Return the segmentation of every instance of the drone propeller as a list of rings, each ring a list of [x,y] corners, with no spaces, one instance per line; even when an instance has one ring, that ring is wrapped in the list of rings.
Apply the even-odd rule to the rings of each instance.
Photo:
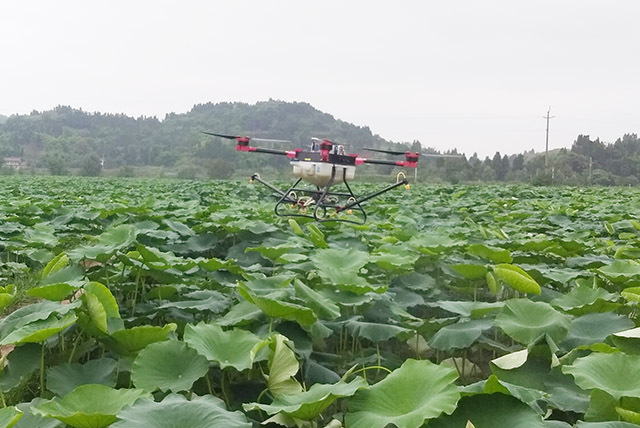
[[[263,142],[284,143],[291,143],[291,141],[287,140],[271,139],[257,138],[241,136],[222,134],[215,133],[203,131],[201,132],[208,135],[216,136],[218,137],[232,140],[243,139],[251,140],[259,142]]]
[[[381,149],[367,148],[365,146],[364,150],[373,152],[377,152],[394,155],[404,155],[408,152],[406,151],[399,151],[385,150]]]
[[[463,157],[463,155],[439,154],[427,153],[423,152],[419,152],[420,157],[447,158],[456,158]],[[393,155],[405,155],[410,151],[397,151],[378,149],[368,148],[364,148],[364,150],[383,153]]]

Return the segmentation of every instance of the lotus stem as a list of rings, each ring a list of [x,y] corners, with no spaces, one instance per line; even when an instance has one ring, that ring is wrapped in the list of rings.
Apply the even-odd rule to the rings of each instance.
[[[392,371],[386,367],[377,365],[378,366],[372,366],[364,367],[355,371],[350,374],[353,375],[354,375],[361,372],[373,369],[382,370],[386,371],[388,374],[392,373]]]
[[[44,398],[45,384],[44,376],[45,356],[45,343],[43,340],[42,346],[40,364],[40,396]]]

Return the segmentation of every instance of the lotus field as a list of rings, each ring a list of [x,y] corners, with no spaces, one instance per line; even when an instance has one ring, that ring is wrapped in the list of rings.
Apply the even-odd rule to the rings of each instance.
[[[622,428],[640,425],[640,333],[637,304],[640,300],[640,192],[636,189],[537,188],[524,186],[413,186],[368,202],[369,220],[365,226],[276,218],[269,189],[245,183],[128,179],[94,179],[38,177],[4,177],[0,189],[0,303],[4,312],[0,325],[0,428],[101,428],[226,428],[260,426],[375,428],[394,427],[558,428],[565,427]],[[355,192],[373,191],[376,185],[358,184]]]

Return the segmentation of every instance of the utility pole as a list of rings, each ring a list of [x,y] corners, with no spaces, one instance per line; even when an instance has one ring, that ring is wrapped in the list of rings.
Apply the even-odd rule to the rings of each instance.
[[[550,119],[554,118],[556,116],[550,116],[550,110],[551,108],[549,107],[547,114],[544,118],[546,119],[546,136],[545,157],[545,170],[547,169],[548,165],[548,153],[549,133],[549,125]]]

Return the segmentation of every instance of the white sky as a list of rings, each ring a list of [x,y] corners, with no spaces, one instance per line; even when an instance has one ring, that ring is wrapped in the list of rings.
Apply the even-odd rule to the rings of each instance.
[[[426,146],[492,156],[495,151],[511,154],[533,149],[544,151],[546,110],[551,106],[550,148],[569,147],[579,133],[611,142],[626,133],[640,133],[640,0],[465,0],[379,1],[229,0],[137,1],[7,0],[0,2],[0,114],[7,115],[49,109],[61,104],[92,111],[164,117],[166,112],[186,112],[196,103],[230,101],[254,102],[271,98],[287,101],[303,101],[342,120],[371,128],[373,132],[393,141],[419,140]]]

